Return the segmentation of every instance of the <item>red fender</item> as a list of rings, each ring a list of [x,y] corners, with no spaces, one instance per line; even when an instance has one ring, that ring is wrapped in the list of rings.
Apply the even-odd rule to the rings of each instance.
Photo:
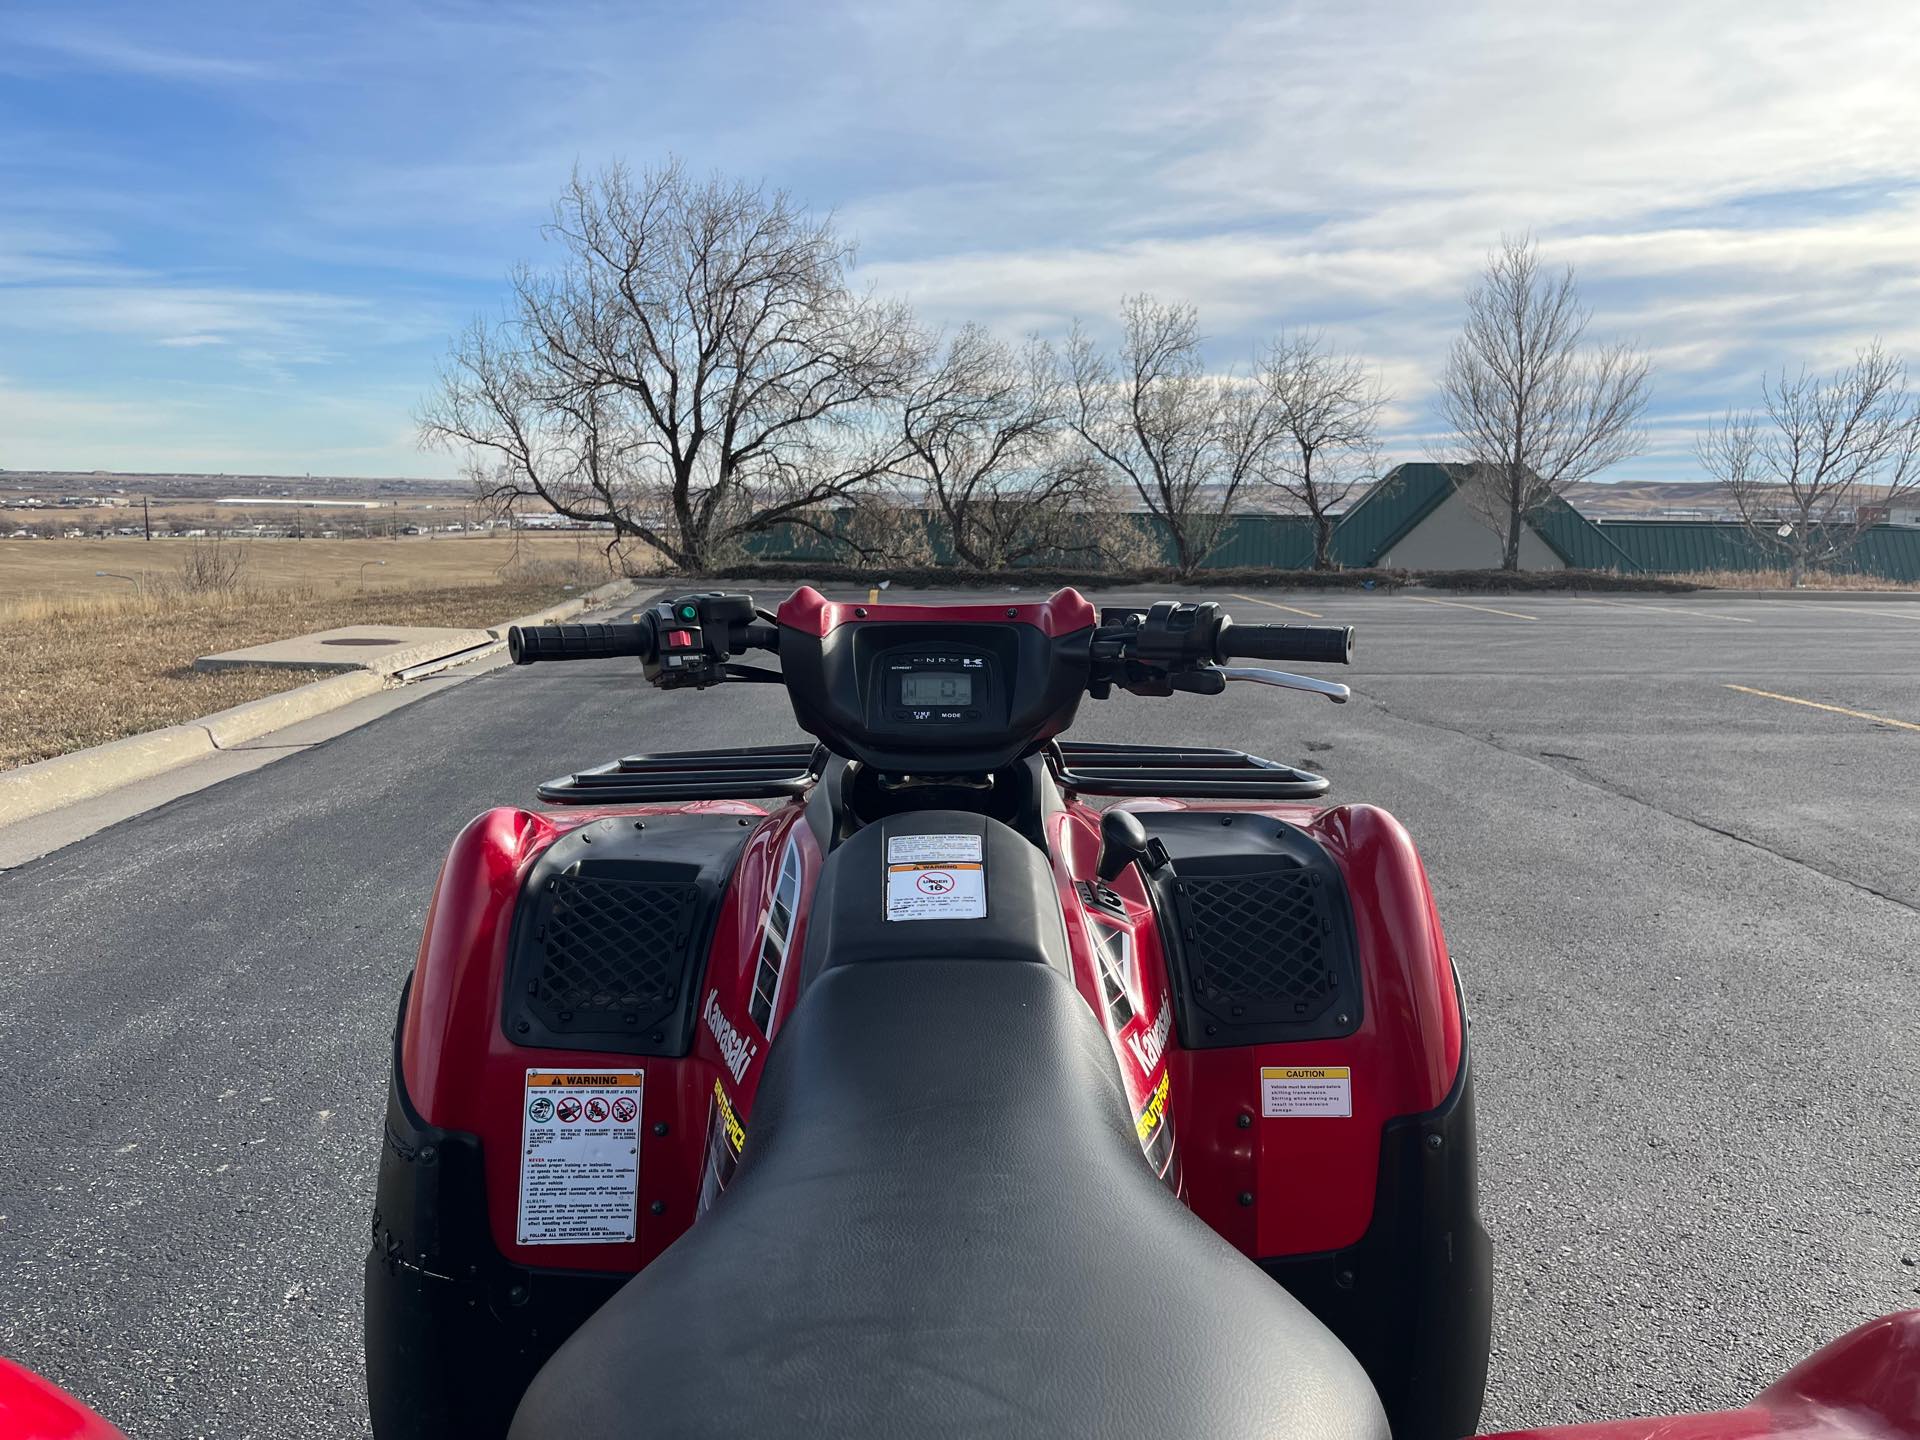
[[[1751,1405],[1735,1410],[1676,1417],[1653,1417],[1504,1433],[1487,1440],[1761,1440],[1920,1440],[1920,1310],[1910,1310],[1870,1321],[1814,1353],[1759,1395]]]
[[[0,1440],[127,1440],[123,1433],[56,1385],[10,1361],[0,1357]]]

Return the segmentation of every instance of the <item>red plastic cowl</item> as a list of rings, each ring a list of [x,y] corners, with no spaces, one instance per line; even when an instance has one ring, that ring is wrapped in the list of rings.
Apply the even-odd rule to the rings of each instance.
[[[1097,625],[1099,613],[1088,599],[1072,588],[1061,589],[1043,602],[1008,605],[924,605],[845,602],[830,601],[810,587],[802,586],[781,603],[776,615],[780,625],[822,638],[839,625],[860,620],[956,623],[1010,622],[1032,625],[1053,638]]]

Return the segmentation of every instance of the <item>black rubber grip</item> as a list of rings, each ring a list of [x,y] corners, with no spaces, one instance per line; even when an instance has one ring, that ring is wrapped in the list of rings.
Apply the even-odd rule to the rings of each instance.
[[[1216,639],[1216,659],[1223,661],[1232,658],[1255,659],[1299,663],[1350,663],[1354,628],[1347,626],[1288,624],[1242,624],[1229,621],[1222,624]]]
[[[510,627],[508,634],[508,646],[512,662],[523,665],[539,662],[634,657],[650,659],[655,650],[655,633],[652,625],[623,623]]]

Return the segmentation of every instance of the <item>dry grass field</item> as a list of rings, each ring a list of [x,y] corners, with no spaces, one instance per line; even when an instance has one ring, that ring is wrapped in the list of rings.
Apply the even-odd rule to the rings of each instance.
[[[408,590],[434,586],[495,585],[519,571],[564,569],[605,579],[609,573],[601,541],[593,536],[521,536],[517,538],[406,537],[394,540],[226,540],[220,545],[243,553],[242,582],[254,588],[294,587],[329,593]],[[195,542],[182,538],[145,540],[122,538],[67,540],[0,540],[0,608],[21,599],[123,594],[138,588],[163,589],[177,578]],[[98,570],[128,576],[131,580],[97,577]]]
[[[0,541],[0,764],[0,770],[189,719],[298,685],[316,677],[297,671],[199,673],[190,667],[200,655],[348,624],[489,625],[548,605],[610,577],[599,547],[545,537],[514,548],[508,540],[294,541],[223,542],[218,548],[181,541]],[[195,555],[219,561],[221,576],[195,589],[184,574]],[[95,570],[116,571],[132,581],[95,577]]]

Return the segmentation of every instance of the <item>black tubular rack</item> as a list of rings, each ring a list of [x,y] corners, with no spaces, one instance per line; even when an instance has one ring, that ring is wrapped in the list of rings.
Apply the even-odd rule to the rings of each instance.
[[[1092,794],[1119,796],[1296,800],[1313,800],[1324,796],[1331,788],[1328,778],[1237,750],[1207,747],[1172,747],[1084,742],[1060,742],[1047,747],[1047,760],[1056,781],[1063,789]]]
[[[824,746],[808,743],[636,755],[541,784],[536,793],[542,802],[567,805],[618,804],[707,799],[781,798],[802,795],[816,781],[828,757]]]

